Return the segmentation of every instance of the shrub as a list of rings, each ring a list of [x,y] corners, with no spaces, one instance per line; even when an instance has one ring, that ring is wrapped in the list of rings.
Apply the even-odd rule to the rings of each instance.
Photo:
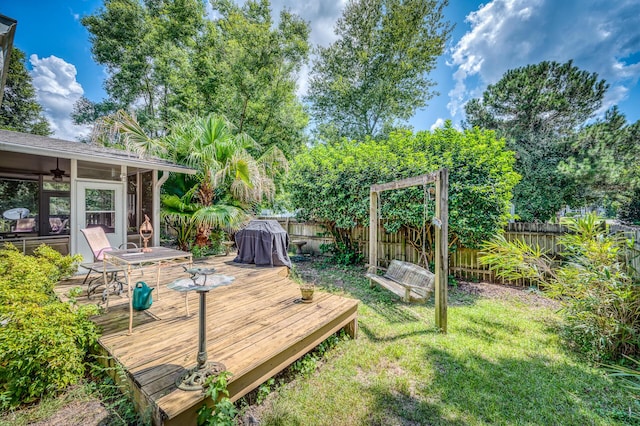
[[[86,318],[94,312],[90,308],[76,309],[72,305],[59,302],[53,291],[54,284],[60,277],[68,274],[77,267],[78,257],[61,255],[47,247],[39,247],[33,256],[25,256],[11,246],[5,246],[0,252],[0,384],[0,408],[5,409],[33,401],[46,395],[54,393],[78,381],[84,374],[84,359],[89,347],[97,341],[96,326]]]
[[[236,424],[235,419],[237,415],[237,409],[228,397],[229,393],[227,389],[228,380],[232,373],[223,370],[220,374],[207,377],[204,386],[204,394],[213,401],[214,407],[210,408],[205,403],[198,411],[197,424],[200,425],[230,426]]]
[[[451,244],[456,242],[467,247],[475,247],[498,231],[508,218],[512,189],[520,177],[513,171],[514,153],[505,149],[505,141],[496,137],[494,132],[477,129],[458,131],[448,122],[444,128],[416,133],[405,131],[394,132],[385,140],[348,141],[344,140],[326,144],[320,144],[297,156],[292,163],[287,183],[292,203],[300,219],[310,219],[322,223],[334,238],[336,244],[342,244],[348,253],[360,253],[356,244],[350,240],[350,229],[357,225],[369,226],[370,185],[384,183],[432,172],[442,168],[449,168],[449,236]],[[402,227],[422,230],[425,220],[425,188],[417,187],[382,192],[379,207],[386,231],[395,232]],[[427,201],[427,220],[432,219],[435,209],[435,200]],[[338,245],[337,252],[345,252]]]
[[[348,266],[346,265],[360,264],[363,260],[363,254],[351,246],[347,246],[344,242],[338,241],[339,242],[328,244],[320,244],[319,249],[322,254],[329,254],[329,263]]]
[[[73,275],[78,269],[78,265],[82,259],[81,255],[64,256],[60,253],[49,246],[42,244],[34,251],[34,255],[37,259],[46,261],[54,266],[52,273],[50,277],[54,283],[63,278],[67,278]]]
[[[640,351],[640,285],[627,272],[623,257],[627,241],[615,235],[610,235],[603,223],[594,213],[581,218],[571,218],[565,221],[570,232],[559,239],[559,243],[565,247],[562,262],[555,262],[539,250],[533,249],[521,242],[510,242],[500,237],[484,244],[481,262],[489,265],[498,275],[509,279],[524,278],[533,279],[541,284],[550,296],[558,298],[562,301],[565,321],[565,337],[593,361],[599,362],[618,359],[623,355],[637,355]]]

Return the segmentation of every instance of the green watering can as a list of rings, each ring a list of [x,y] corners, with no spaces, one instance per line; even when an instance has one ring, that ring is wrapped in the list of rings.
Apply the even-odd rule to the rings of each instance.
[[[133,309],[140,311],[148,309],[152,304],[152,292],[155,288],[149,287],[144,281],[140,281],[135,284],[133,295],[133,302],[132,300]]]

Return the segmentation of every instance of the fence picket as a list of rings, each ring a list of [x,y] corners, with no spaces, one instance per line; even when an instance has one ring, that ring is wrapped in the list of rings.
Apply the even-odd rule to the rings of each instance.
[[[506,240],[511,241],[518,239],[524,241],[530,245],[538,245],[551,256],[555,256],[561,253],[564,249],[558,242],[558,237],[567,232],[567,228],[562,225],[538,223],[508,223],[504,229]],[[416,241],[418,230],[412,229],[404,229],[392,234],[387,233],[382,224],[378,224],[378,261],[380,265],[385,266],[393,259],[402,260],[418,264],[420,259],[420,253],[407,241]],[[495,273],[479,263],[478,256],[479,250],[460,247],[450,252],[449,261],[449,271],[457,277],[466,280],[474,280],[523,285],[528,285],[524,282],[508,282],[495,276]],[[313,222],[299,222],[294,219],[275,217],[264,217],[264,219],[274,219],[279,221],[289,234],[291,240],[306,240],[305,250],[316,254],[320,253],[320,244],[330,244],[333,240],[321,224]],[[608,228],[611,232],[633,241],[631,248],[626,253],[626,260],[629,267],[640,274],[640,229],[621,225],[612,225]],[[368,227],[358,226],[352,229],[351,236],[352,240],[360,249],[365,259],[368,259],[369,236]]]

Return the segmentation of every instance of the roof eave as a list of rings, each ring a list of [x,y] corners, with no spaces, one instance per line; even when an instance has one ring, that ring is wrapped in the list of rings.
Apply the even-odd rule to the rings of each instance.
[[[114,158],[107,154],[97,153],[91,153],[91,155],[87,155],[80,152],[58,149],[54,150],[40,147],[30,146],[0,141],[0,151],[4,150],[14,152],[27,154],[78,160],[96,162],[96,160],[106,164],[122,165],[140,168],[145,168],[187,174],[195,174],[196,170],[184,166],[156,163],[135,158]]]

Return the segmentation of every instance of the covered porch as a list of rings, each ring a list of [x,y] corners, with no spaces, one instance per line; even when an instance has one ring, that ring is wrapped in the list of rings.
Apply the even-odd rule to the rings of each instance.
[[[170,172],[193,173],[192,170],[158,158],[142,156],[126,151],[89,144],[9,131],[0,130],[0,242],[11,242],[27,254],[43,242],[64,254],[80,253],[86,261],[93,261],[93,255],[80,231],[84,228],[98,226],[105,230],[112,246],[117,247],[129,241],[139,243],[138,229],[147,214],[156,230],[160,225],[160,188]],[[153,235],[153,245],[159,245],[159,231]]]

